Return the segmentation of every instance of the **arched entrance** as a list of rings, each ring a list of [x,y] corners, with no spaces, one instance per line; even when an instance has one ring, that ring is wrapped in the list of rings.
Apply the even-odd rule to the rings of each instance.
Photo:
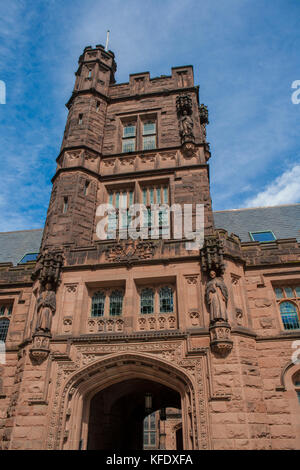
[[[144,443],[156,449],[164,448],[164,443],[160,434],[154,412],[154,419],[144,423],[144,419],[152,412],[163,409],[167,407],[181,408],[181,397],[179,393],[172,389],[158,382],[137,378],[133,378],[110,386],[96,394],[91,400],[88,430],[88,440],[87,449],[92,450],[142,450],[144,447]],[[149,398],[151,403],[151,409],[147,409],[145,405]]]
[[[112,355],[94,362],[71,375],[63,387],[60,401],[54,447],[49,443],[49,447],[59,449],[141,449],[143,436],[142,429],[143,420],[149,411],[145,409],[145,395],[149,393],[152,397],[151,411],[167,407],[175,408],[181,410],[182,420],[182,446],[184,450],[199,449],[199,429],[200,417],[195,390],[197,385],[192,375],[169,362],[154,357],[147,354],[124,353]],[[106,429],[107,437],[101,430],[102,425]]]

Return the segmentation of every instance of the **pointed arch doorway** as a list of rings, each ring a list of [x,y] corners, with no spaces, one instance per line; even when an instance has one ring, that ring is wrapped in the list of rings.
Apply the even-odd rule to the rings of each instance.
[[[154,412],[168,407],[181,409],[181,398],[180,393],[158,382],[140,378],[133,378],[110,386],[96,394],[91,401],[89,418],[87,450],[142,450],[144,447],[144,434],[149,434],[144,429],[144,420],[150,412]],[[152,430],[149,431],[153,440],[153,448],[159,449],[164,448],[164,442],[163,437],[155,426],[155,420]],[[146,410],[145,403],[149,398],[151,402],[151,409]]]
[[[56,442],[57,448],[66,449],[108,449],[138,450],[143,448],[143,421],[149,412],[145,407],[145,394],[152,396],[151,412],[169,407],[181,410],[182,426],[182,446],[184,450],[199,449],[199,412],[196,396],[196,384],[193,377],[177,366],[153,356],[130,353],[112,355],[89,365],[70,376],[64,387],[61,402],[61,425],[58,429]]]

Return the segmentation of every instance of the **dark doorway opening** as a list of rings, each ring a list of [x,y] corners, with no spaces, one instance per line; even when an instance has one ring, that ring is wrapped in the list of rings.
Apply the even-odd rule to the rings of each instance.
[[[144,418],[149,415],[149,411],[145,407],[145,396],[150,394],[152,403],[151,412],[169,407],[179,409],[181,408],[181,398],[179,392],[157,382],[141,379],[132,379],[117,383],[97,393],[91,400],[90,409],[88,439],[87,450],[142,450],[144,447]],[[155,445],[158,450],[160,447],[159,434]]]

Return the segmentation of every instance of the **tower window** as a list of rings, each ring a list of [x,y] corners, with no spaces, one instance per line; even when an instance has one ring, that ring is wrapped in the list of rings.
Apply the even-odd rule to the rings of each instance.
[[[92,76],[92,70],[90,69],[88,73],[88,78],[91,78]]]
[[[136,125],[134,124],[128,124],[123,126],[122,150],[122,152],[126,153],[127,152],[132,152],[136,150]]]
[[[68,197],[64,197],[63,212],[64,213],[66,213],[68,209]]]
[[[256,232],[249,232],[251,240],[253,241],[264,242],[271,242],[276,240],[276,238],[273,232],[271,231],[260,231]]]
[[[97,101],[96,104],[96,112],[99,112],[100,108],[100,101]]]
[[[154,122],[147,122],[143,124],[143,150],[148,150],[157,148],[156,147],[156,123]]]
[[[171,288],[169,287],[164,287],[159,290],[160,303],[160,313],[169,313],[173,312],[173,292]]]
[[[0,341],[1,341],[5,342],[6,340],[8,330],[10,321],[6,318],[2,318],[1,320],[0,318]]]
[[[113,316],[117,316],[122,315],[123,294],[121,291],[115,290],[117,291],[113,291],[110,296],[110,315]]]
[[[146,288],[142,290],[141,295],[141,308],[140,310],[141,314],[152,314],[154,311],[154,292],[152,289]]]
[[[82,125],[83,121],[83,114],[79,114],[78,123],[80,125]]]
[[[92,302],[91,315],[93,317],[100,317],[104,315],[105,298],[105,294],[102,292],[96,292],[92,298]]]
[[[88,195],[88,190],[90,183],[89,181],[86,181],[84,187],[84,194],[85,196]]]

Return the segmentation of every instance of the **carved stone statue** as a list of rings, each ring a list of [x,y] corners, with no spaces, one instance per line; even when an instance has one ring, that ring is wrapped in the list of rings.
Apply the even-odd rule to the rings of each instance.
[[[47,283],[44,291],[42,291],[37,300],[37,322],[35,330],[35,334],[40,333],[51,333],[52,318],[55,313],[56,309],[56,296],[55,292],[52,287],[51,283]]]
[[[211,280],[207,283],[206,290],[206,300],[209,307],[210,313],[210,320],[211,324],[217,321],[228,321],[227,308],[228,295],[228,291],[226,286],[222,278],[217,276],[215,271],[211,270],[210,275]]]
[[[194,125],[192,117],[190,116],[186,110],[184,110],[182,115],[181,115],[179,120],[180,130],[180,134],[183,141],[185,141],[189,139],[194,139],[193,131],[193,127]]]

